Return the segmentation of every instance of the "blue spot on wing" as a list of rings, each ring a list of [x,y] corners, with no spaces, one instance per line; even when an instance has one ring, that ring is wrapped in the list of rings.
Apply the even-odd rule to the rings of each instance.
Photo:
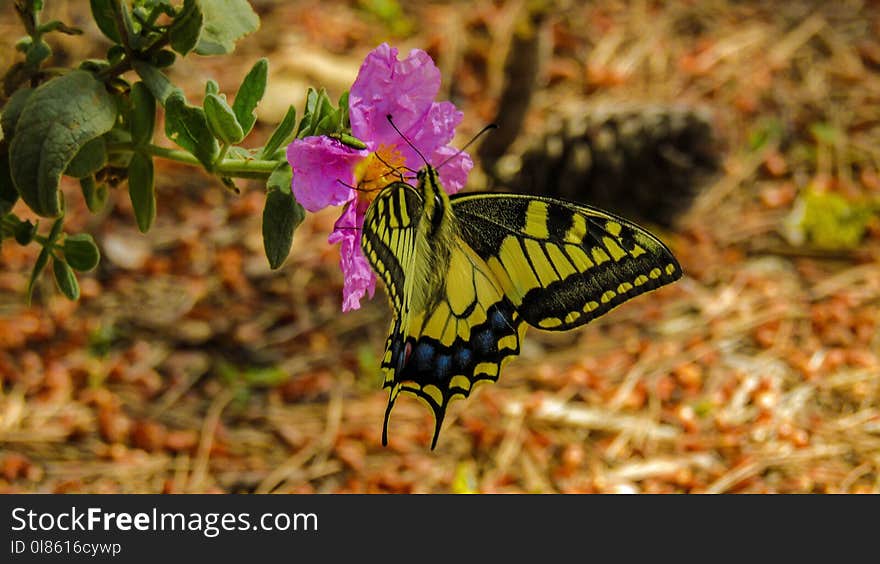
[[[472,363],[473,356],[472,351],[468,348],[460,347],[455,354],[455,366],[456,370],[462,373],[466,373],[469,369]]]
[[[435,368],[436,379],[441,382],[445,382],[451,377],[450,370],[452,363],[452,357],[448,354],[438,355],[436,359]]]
[[[435,348],[432,344],[423,341],[415,347],[411,361],[419,372],[430,372],[434,360]]]
[[[497,338],[492,330],[488,328],[486,328],[472,335],[471,343],[472,347],[478,356],[490,355],[497,350]]]

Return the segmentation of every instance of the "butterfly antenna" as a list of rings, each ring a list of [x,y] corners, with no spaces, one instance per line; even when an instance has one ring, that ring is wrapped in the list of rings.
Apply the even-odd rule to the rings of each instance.
[[[352,185],[349,184],[340,179],[337,179],[337,182],[349,189],[358,192],[367,193],[377,190],[375,189],[367,189]]]
[[[391,114],[387,114],[386,118],[393,128],[406,142],[416,153],[423,161],[426,165],[430,166],[430,164],[423,154],[416,147],[400,130],[393,121],[393,118]]]
[[[449,157],[440,164],[435,168],[439,169],[461,154],[477,140],[484,134],[489,131],[498,128],[497,124],[491,123],[482,128],[479,132],[475,135],[461,148],[454,154]]]
[[[400,171],[400,169],[415,173],[415,171],[405,166],[401,167],[397,167],[392,165],[385,160],[377,151],[374,155],[378,160],[390,170],[391,170],[400,177],[401,181],[404,181],[405,177]]]

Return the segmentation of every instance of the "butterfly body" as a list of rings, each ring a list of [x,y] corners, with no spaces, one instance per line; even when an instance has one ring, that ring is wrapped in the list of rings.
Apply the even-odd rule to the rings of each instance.
[[[427,165],[418,174],[416,187],[398,181],[383,188],[366,212],[361,242],[365,256],[386,286],[394,314],[382,366],[390,396],[383,429],[383,444],[387,442],[388,419],[399,392],[409,392],[426,401],[436,416],[432,448],[436,443],[448,403],[456,396],[467,397],[478,382],[496,380],[504,363],[518,354],[527,324],[546,330],[565,330],[580,326],[636,295],[679,279],[682,270],[670,251],[656,238],[636,225],[598,209],[550,198],[514,194],[472,193],[448,196],[442,188],[436,169]]]

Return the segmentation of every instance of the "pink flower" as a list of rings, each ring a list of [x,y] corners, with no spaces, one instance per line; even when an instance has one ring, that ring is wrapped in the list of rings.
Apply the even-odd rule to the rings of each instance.
[[[329,137],[309,137],[293,141],[286,152],[293,171],[292,191],[305,209],[315,212],[330,205],[346,205],[328,239],[330,243],[340,243],[340,266],[344,275],[343,296],[343,311],[360,308],[361,297],[374,295],[376,278],[360,246],[360,231],[368,205],[383,186],[400,179],[398,171],[404,167],[417,170],[426,164],[419,155],[389,123],[386,116],[390,115],[399,130],[434,167],[444,163],[439,171],[445,190],[452,195],[462,188],[473,165],[471,157],[448,146],[463,115],[449,102],[434,102],[440,86],[440,71],[424,51],[414,49],[404,60],[397,60],[398,50],[383,43],[368,54],[350,91],[349,111],[352,134],[366,144],[367,149],[357,150]]]

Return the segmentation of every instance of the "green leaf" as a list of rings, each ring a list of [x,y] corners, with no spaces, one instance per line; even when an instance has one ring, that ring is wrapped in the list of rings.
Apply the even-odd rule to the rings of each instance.
[[[253,10],[247,0],[197,0],[204,19],[204,26],[195,51],[201,55],[218,55],[231,53],[234,49],[237,40],[259,28],[259,17]]]
[[[206,94],[204,102],[204,109],[208,124],[211,131],[215,137],[227,145],[232,145],[241,141],[244,137],[244,132],[236,117],[234,112],[227,103],[224,97],[214,94]]]
[[[17,201],[19,196],[12,181],[9,164],[8,155],[8,151],[4,150],[0,153],[0,216],[7,214],[13,207]]]
[[[210,79],[206,81],[205,94],[219,94],[219,85],[214,79]]]
[[[80,35],[84,32],[78,28],[70,27],[58,20],[53,20],[39,26],[40,32],[44,33],[56,31],[69,35]]]
[[[96,267],[100,259],[100,252],[94,240],[90,234],[77,234],[67,236],[64,241],[63,250],[65,259],[70,266],[77,271],[82,272],[90,271]]]
[[[76,301],[79,297],[80,293],[80,289],[74,272],[66,262],[57,258],[53,258],[53,268],[55,281],[57,286],[66,297],[72,301]]]
[[[156,100],[153,94],[144,82],[140,81],[132,85],[130,96],[131,108],[131,130],[132,142],[138,146],[152,142],[156,118]]]
[[[152,225],[156,216],[156,203],[153,162],[151,157],[138,152],[133,155],[129,166],[129,193],[138,227],[141,232],[146,233]]]
[[[44,247],[39,254],[36,260],[29,279],[26,291],[26,301],[29,306],[32,299],[33,290],[37,279],[48,263],[51,253],[49,247]]]
[[[0,127],[2,127],[4,139],[11,140],[14,136],[16,125],[25,106],[29,98],[35,90],[31,88],[21,88],[13,93],[2,110],[2,115],[0,115]]]
[[[80,184],[84,199],[90,212],[94,213],[98,213],[103,210],[106,204],[108,196],[108,189],[105,183],[97,184],[93,176],[87,176],[80,179]]]
[[[338,110],[340,114],[340,129],[345,130],[350,129],[349,100],[350,95],[349,91],[345,91],[340,96],[338,104]]]
[[[339,112],[334,109],[325,89],[318,91],[310,88],[307,95],[306,112],[300,124],[296,137],[299,138],[326,133],[334,133],[339,131],[335,125],[340,120]]]
[[[37,258],[28,283],[26,293],[26,302],[30,305],[34,286],[37,279],[45,268],[51,255],[51,250],[52,246],[60,234],[63,226],[63,217],[60,217],[54,222],[49,234],[47,243],[43,248]]]
[[[44,216],[58,216],[62,205],[59,189],[60,176],[74,157],[85,144],[109,131],[115,123],[117,112],[116,102],[100,81],[87,71],[75,70],[65,75],[54,78],[37,88],[28,100],[15,127],[17,132],[10,145],[10,160],[13,180],[22,198],[35,213]]]
[[[114,14],[112,5],[115,0],[90,0],[90,4],[93,18],[101,32],[115,43],[121,43],[121,38],[115,24]]]
[[[275,129],[260,153],[259,159],[268,159],[279,147],[289,144],[295,136],[296,118],[296,110],[294,106],[290,106],[282,120]]]
[[[332,110],[324,115],[315,128],[313,135],[326,135],[335,134],[340,131],[340,117],[341,113],[337,110]]]
[[[291,191],[292,172],[288,163],[282,163],[273,171],[267,183],[268,191],[263,214],[262,230],[264,242],[264,249],[271,269],[277,269],[282,265],[289,254],[295,229],[303,220],[305,216],[305,210],[296,200]]]
[[[205,113],[202,109],[187,104],[184,95],[177,90],[166,99],[166,115],[165,128],[166,136],[180,146],[189,151],[209,170],[213,167],[213,162],[219,151],[219,146],[209,127]]]
[[[74,178],[80,179],[92,175],[106,165],[108,158],[105,141],[103,137],[98,137],[84,144],[65,170],[65,174]]]
[[[154,66],[143,61],[136,60],[131,63],[134,69],[152,93],[156,100],[165,107],[168,97],[177,90],[165,75]]]
[[[312,121],[314,113],[318,105],[318,92],[310,87],[307,91],[307,95],[304,114],[297,129],[296,138],[301,139],[308,136],[312,127]]]
[[[256,120],[254,111],[265,94],[268,76],[268,62],[267,58],[261,58],[254,65],[244,79],[235,97],[232,108],[246,136],[250,132]]]
[[[182,55],[186,55],[197,45],[204,26],[204,19],[198,0],[185,0],[182,10],[175,18],[170,30],[170,38],[171,46],[174,50]]]

